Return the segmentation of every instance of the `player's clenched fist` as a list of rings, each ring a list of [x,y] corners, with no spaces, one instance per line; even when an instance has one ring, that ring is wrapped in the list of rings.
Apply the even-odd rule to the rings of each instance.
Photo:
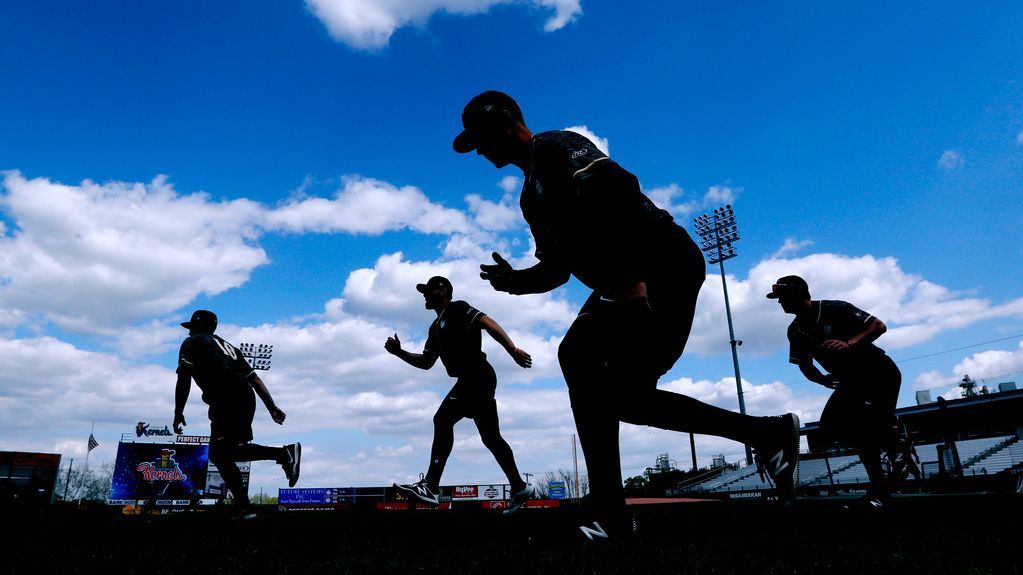
[[[384,345],[386,351],[392,354],[397,354],[401,349],[401,344],[399,338],[396,333],[392,337],[388,337]]]

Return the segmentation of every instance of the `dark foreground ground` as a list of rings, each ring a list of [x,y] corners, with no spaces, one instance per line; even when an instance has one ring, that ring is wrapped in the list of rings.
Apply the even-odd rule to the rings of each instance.
[[[575,529],[572,510],[526,510],[507,518],[490,511],[439,511],[267,513],[246,523],[205,512],[156,516],[125,516],[99,512],[4,513],[0,573],[112,573],[116,574],[259,573],[665,573],[900,573],[1020,573],[1023,553],[1023,498],[1017,496],[969,495],[903,498],[884,512],[842,511],[834,501],[803,501],[793,509],[782,510],[768,504],[727,502],[635,506],[643,534],[631,543],[586,542]]]

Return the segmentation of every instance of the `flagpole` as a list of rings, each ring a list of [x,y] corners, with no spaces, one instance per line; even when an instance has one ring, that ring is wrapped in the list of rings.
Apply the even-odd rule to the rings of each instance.
[[[92,450],[89,445],[89,440],[87,440],[87,453],[82,475],[82,479],[79,486],[79,497],[78,504],[80,507],[83,494],[82,489],[81,489],[87,476],[88,472],[88,460]],[[94,436],[94,429],[95,423],[93,420],[90,432],[90,441]]]

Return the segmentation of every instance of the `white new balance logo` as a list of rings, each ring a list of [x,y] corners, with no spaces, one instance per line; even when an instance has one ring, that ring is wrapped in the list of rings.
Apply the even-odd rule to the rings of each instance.
[[[790,464],[786,462],[783,462],[784,458],[784,451],[778,451],[771,457],[770,462],[775,471],[774,472],[775,476],[786,469]]]
[[[594,540],[594,538],[607,539],[608,537],[607,533],[598,522],[594,521],[593,524],[593,528],[586,526],[579,526],[580,531],[585,535],[588,540]]]

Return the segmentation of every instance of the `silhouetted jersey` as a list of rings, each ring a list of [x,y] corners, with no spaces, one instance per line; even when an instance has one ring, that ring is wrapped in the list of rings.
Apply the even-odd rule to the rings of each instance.
[[[822,300],[812,302],[811,313],[806,314],[803,319],[796,317],[788,327],[788,337],[790,344],[790,363],[798,364],[800,359],[809,353],[829,372],[835,374],[848,373],[877,366],[877,360],[884,356],[884,351],[872,343],[860,343],[845,351],[827,351],[820,346],[826,341],[833,339],[845,341],[864,330],[876,317],[847,302],[836,300]]]
[[[478,372],[481,361],[485,361],[486,356],[481,350],[482,337],[481,331],[476,324],[485,315],[463,300],[449,302],[429,328],[429,335],[423,350],[426,355],[439,356],[448,374],[453,377],[469,376]]]
[[[248,380],[255,372],[239,350],[218,336],[211,334],[192,334],[185,339],[180,347],[177,373],[191,375],[202,392],[202,400],[211,407],[226,401],[235,401],[241,398],[248,399],[255,394]]]
[[[591,289],[609,292],[649,279],[651,271],[666,266],[662,255],[676,244],[680,235],[692,243],[686,232],[674,223],[673,216],[659,208],[642,192],[637,178],[612,160],[584,136],[569,131],[549,131],[535,134],[530,143],[530,168],[522,189],[520,206],[536,242],[536,257],[550,267],[567,270]]]

